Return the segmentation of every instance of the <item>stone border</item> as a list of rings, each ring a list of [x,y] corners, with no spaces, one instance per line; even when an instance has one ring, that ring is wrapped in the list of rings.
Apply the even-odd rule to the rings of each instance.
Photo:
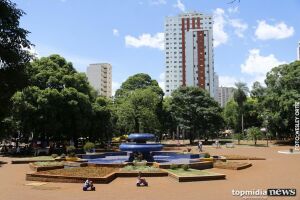
[[[86,163],[69,162],[65,162],[61,164],[63,165],[49,166],[40,166],[36,165],[33,161],[33,163],[29,163],[29,165],[30,169],[36,172],[51,170],[57,169],[61,169],[65,167],[65,166],[72,167],[85,167],[89,165]],[[78,164],[78,166],[75,165]]]
[[[52,160],[47,159],[49,160],[45,159],[41,160],[33,160],[35,159],[29,160],[24,160],[26,159],[22,160],[13,160],[12,159],[11,164],[26,164],[36,162],[54,162],[59,160],[50,159]]]
[[[213,168],[213,162],[211,161],[201,161],[203,162],[198,162],[190,163],[188,164],[190,168],[195,169],[200,169],[198,170]],[[168,164],[158,163],[154,162],[156,163],[153,163],[153,166],[157,167],[161,169],[169,169],[172,164]],[[176,164],[179,166],[185,165],[183,164]]]
[[[83,183],[86,179],[87,177],[69,176],[56,175],[42,174],[31,173],[27,173],[26,176],[26,180],[29,181],[51,182],[75,183]],[[114,180],[115,178],[120,177],[136,177],[138,176],[138,172],[124,172],[116,171],[118,172],[113,172],[103,177],[88,177],[91,180],[95,183],[102,184],[107,184]],[[141,172],[142,176],[147,177],[161,177],[168,176],[167,172],[160,171],[162,172]]]
[[[38,166],[33,163],[29,163],[29,165],[30,169],[36,172],[51,170],[56,169],[60,169],[64,168],[64,165],[50,166]]]
[[[169,176],[170,177],[175,179],[179,181],[177,182],[189,182],[200,181],[213,180],[217,180],[226,179],[226,175],[224,174],[215,173],[214,175],[205,175],[185,176],[180,176],[171,172],[167,170],[166,171],[168,172]]]

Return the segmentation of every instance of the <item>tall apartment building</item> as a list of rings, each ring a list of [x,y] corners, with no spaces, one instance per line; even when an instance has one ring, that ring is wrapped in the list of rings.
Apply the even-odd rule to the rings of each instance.
[[[233,96],[234,88],[232,87],[221,87],[223,86],[219,87],[218,92],[219,93],[218,102],[220,103],[221,107],[224,107],[227,103]]]
[[[201,13],[193,12],[186,13],[173,17],[166,17],[165,22],[165,92],[168,97],[175,89],[181,86],[194,86],[206,89],[213,98],[214,96],[214,63],[213,40],[213,17],[210,15],[205,15]]]
[[[300,41],[298,42],[297,53],[297,60],[300,61]]]
[[[87,74],[88,80],[92,87],[97,91],[99,95],[109,97],[113,96],[112,95],[112,67],[110,64],[106,63],[99,63],[95,64],[90,64],[87,68]]]

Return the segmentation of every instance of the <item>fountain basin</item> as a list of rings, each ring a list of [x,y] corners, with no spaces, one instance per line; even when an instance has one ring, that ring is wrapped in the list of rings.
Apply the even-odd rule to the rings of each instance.
[[[143,142],[151,140],[154,140],[155,138],[156,137],[152,134],[148,133],[133,133],[128,136],[128,140],[139,142]]]
[[[147,152],[158,151],[162,150],[163,146],[162,144],[143,144],[127,143],[122,143],[119,148],[120,148],[121,151],[138,152]]]

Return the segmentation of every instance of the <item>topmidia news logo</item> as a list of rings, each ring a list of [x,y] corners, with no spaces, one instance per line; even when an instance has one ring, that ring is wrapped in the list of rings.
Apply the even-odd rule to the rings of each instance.
[[[263,189],[245,190],[232,190],[232,195],[235,196],[239,196],[244,198],[249,197],[259,197],[276,196],[281,196],[292,197],[296,196],[296,189],[292,188],[273,188],[271,189],[263,190]]]

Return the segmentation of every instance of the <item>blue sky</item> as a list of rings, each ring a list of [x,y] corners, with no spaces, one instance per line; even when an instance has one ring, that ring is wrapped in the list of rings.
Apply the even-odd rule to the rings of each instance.
[[[296,50],[297,44],[300,39],[299,21],[300,17],[300,1],[294,0],[281,1],[277,0],[243,0],[228,5],[229,0],[42,0],[12,0],[28,14],[21,19],[21,26],[30,31],[29,39],[35,46],[35,50],[39,56],[47,56],[54,53],[58,53],[73,63],[78,71],[85,72],[89,63],[108,62],[113,65],[113,88],[115,89],[132,74],[143,72],[149,74],[163,86],[164,58],[163,43],[164,17],[177,15],[184,11],[197,11],[214,16],[215,71],[220,75],[220,85],[227,86],[232,86],[234,82],[239,80],[246,82],[251,86],[252,82],[256,80],[263,81],[267,71],[279,64],[294,61],[296,57]]]

